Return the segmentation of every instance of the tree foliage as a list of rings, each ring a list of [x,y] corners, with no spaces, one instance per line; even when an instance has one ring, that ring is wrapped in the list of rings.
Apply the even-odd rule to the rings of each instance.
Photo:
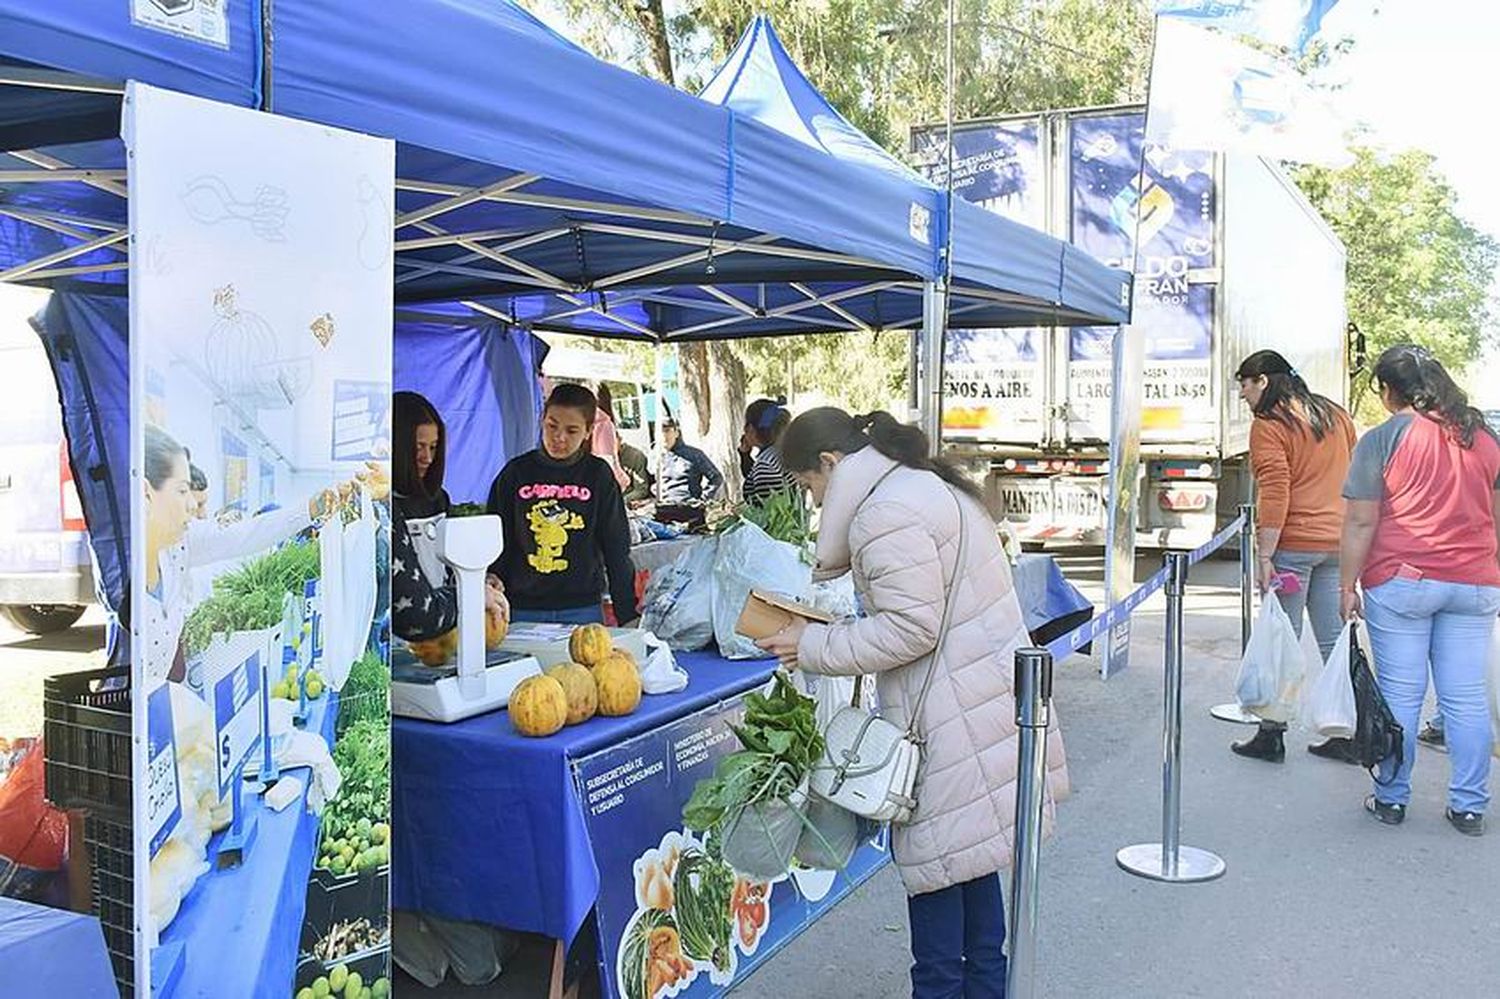
[[[1371,357],[1395,343],[1412,342],[1425,346],[1457,374],[1494,341],[1490,286],[1500,259],[1500,246],[1461,217],[1455,191],[1436,169],[1432,155],[1414,150],[1392,155],[1361,147],[1352,166],[1338,170],[1310,166],[1296,171],[1298,184],[1342,239],[1347,249],[1347,305],[1349,316],[1365,333]],[[1363,380],[1356,383],[1355,401],[1372,417],[1375,401]]]

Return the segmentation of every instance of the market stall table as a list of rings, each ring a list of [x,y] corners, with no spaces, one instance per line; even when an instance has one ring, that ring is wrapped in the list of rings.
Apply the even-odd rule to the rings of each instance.
[[[232,995],[252,999],[287,999],[292,994],[309,881],[318,839],[320,819],[306,810],[306,791],[280,812],[271,811],[247,784],[245,801],[258,826],[246,863],[237,868],[204,874],[184,900],[177,916],[161,936],[162,947],[181,942],[193,951],[173,994],[180,996]],[[319,733],[332,745],[338,698],[331,693],[311,703],[310,729]],[[213,865],[223,838],[222,832],[209,842],[209,862]],[[306,767],[281,773],[299,776],[307,783],[312,779]]]
[[[521,737],[504,710],[446,725],[399,717],[393,719],[393,906],[457,920],[482,922],[571,942],[594,905],[600,882],[585,826],[584,811],[570,766],[572,761],[759,686],[770,677],[774,664],[768,660],[731,662],[711,651],[677,654],[691,681],[678,693],[645,697],[636,713],[622,718],[597,718],[544,739]]]
[[[94,917],[46,907],[14,899],[0,898],[0,980],[25,984],[25,994],[73,999],[113,999],[118,993],[99,921]],[[22,994],[7,989],[5,995]]]

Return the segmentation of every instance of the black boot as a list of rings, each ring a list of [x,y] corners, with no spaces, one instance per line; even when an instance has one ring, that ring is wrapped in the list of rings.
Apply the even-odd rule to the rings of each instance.
[[[1276,763],[1284,763],[1285,753],[1282,729],[1263,727],[1259,729],[1254,737],[1249,740],[1232,744],[1231,748],[1234,753],[1241,756]]]
[[[1320,744],[1309,744],[1308,749],[1309,753],[1328,759],[1355,765],[1359,765],[1360,762],[1354,750],[1352,739],[1340,737],[1331,737]]]

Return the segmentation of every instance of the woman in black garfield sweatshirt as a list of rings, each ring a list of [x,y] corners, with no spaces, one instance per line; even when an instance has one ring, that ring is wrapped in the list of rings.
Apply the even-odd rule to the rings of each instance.
[[[580,385],[560,384],[550,394],[543,413],[542,447],[512,459],[501,472],[489,492],[488,511],[502,517],[505,550],[492,568],[503,582],[514,620],[566,624],[602,622],[601,596],[606,572],[616,620],[622,625],[633,624],[638,615],[630,550],[630,532],[620,488],[608,464],[587,451],[597,404],[592,392]]]

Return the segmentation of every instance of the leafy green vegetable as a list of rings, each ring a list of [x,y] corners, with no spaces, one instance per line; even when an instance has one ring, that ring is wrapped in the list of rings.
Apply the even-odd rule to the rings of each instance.
[[[251,631],[272,627],[281,621],[285,594],[292,593],[301,596],[306,580],[318,577],[320,570],[318,545],[305,543],[287,544],[215,579],[213,595],[196,607],[184,625],[184,638],[189,655],[195,654],[207,648],[215,634],[237,631]]]
[[[246,597],[260,591],[289,592],[301,594],[307,580],[320,576],[320,555],[318,546],[310,542],[285,545],[217,578],[214,583],[215,595]]]
[[[753,523],[774,539],[792,544],[800,549],[806,548],[815,538],[805,497],[801,490],[784,488],[757,502],[747,502],[738,509],[737,515],[719,524],[716,529],[721,533],[734,528],[742,522]]]
[[[365,721],[385,723],[389,717],[389,697],[390,671],[385,659],[375,650],[367,650],[363,656],[355,662],[340,694],[337,730],[341,736],[353,725]]]
[[[466,517],[482,515],[487,513],[487,509],[485,505],[477,503],[458,503],[451,505],[448,515],[452,517]]]
[[[782,672],[776,672],[771,694],[751,693],[746,698],[746,709],[742,725],[731,726],[744,749],[720,759],[713,776],[699,781],[683,811],[684,824],[693,831],[719,831],[726,819],[750,804],[790,798],[823,754],[824,742],[817,723],[815,701],[799,692]]]
[[[727,971],[729,967],[732,929],[730,903],[735,881],[734,871],[711,851],[707,853],[697,847],[690,847],[680,858],[674,880],[675,908],[684,955],[697,960],[710,961],[718,971]]]
[[[389,861],[389,826],[391,791],[390,735],[388,722],[384,718],[360,720],[350,725],[334,746],[333,757],[342,777],[340,790],[323,815],[319,865],[330,869],[336,874],[376,869]]]

